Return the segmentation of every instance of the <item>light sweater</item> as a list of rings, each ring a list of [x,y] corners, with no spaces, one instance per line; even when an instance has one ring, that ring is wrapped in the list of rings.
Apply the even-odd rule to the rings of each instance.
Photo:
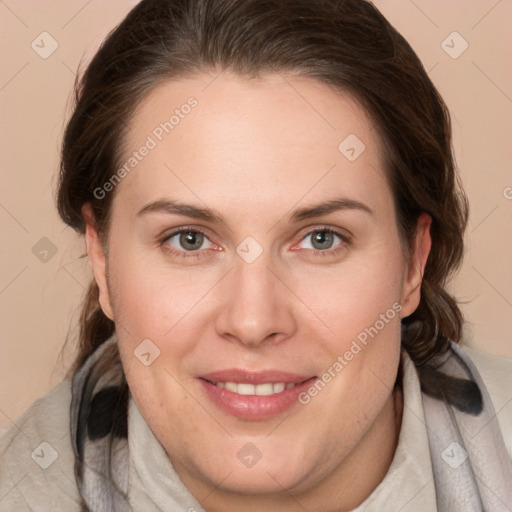
[[[71,381],[64,380],[48,394],[36,401],[24,415],[6,431],[0,440],[0,512],[81,512],[80,499],[74,478],[74,459],[70,438],[69,412],[71,397]],[[430,454],[418,376],[414,365],[406,352],[402,351],[401,361],[403,373],[402,384],[404,403],[402,422],[397,448],[391,465],[385,477],[366,500],[352,512],[380,512],[384,511],[419,512],[436,512],[436,498]],[[128,437],[130,458],[128,498],[134,511],[205,512],[177,475],[164,449],[141,415],[131,396],[128,407]],[[474,350],[466,349],[481,375],[492,401],[510,458],[512,459],[512,360],[496,358]]]

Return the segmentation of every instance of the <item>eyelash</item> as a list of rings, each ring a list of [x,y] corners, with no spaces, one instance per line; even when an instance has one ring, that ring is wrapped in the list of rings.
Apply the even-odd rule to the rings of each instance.
[[[336,255],[348,246],[351,242],[349,236],[333,229],[327,226],[319,226],[304,233],[301,237],[299,243],[312,234],[320,232],[328,232],[338,237],[341,241],[338,245],[331,249],[322,250],[314,249],[307,249],[314,254],[323,257]],[[170,239],[177,235],[189,232],[200,233],[209,240],[208,236],[204,230],[198,227],[186,226],[165,235],[159,242],[162,247],[175,256],[186,258],[194,257],[199,258],[204,257],[200,250],[192,251],[178,251],[166,244]]]
[[[348,235],[340,232],[327,226],[320,226],[310,230],[306,232],[301,236],[300,241],[301,242],[306,238],[314,233],[323,232],[331,233],[340,239],[340,243],[333,248],[328,249],[324,250],[312,249],[307,249],[314,254],[321,257],[332,257],[337,255],[344,250],[349,246],[351,241]]]
[[[189,232],[200,233],[209,239],[206,233],[203,229],[196,227],[188,227],[186,226],[165,235],[160,241],[160,245],[167,251],[173,255],[178,257],[189,258],[191,257],[196,258],[200,258],[205,256],[201,254],[201,251],[179,251],[166,244],[169,240],[175,236],[180,234]]]

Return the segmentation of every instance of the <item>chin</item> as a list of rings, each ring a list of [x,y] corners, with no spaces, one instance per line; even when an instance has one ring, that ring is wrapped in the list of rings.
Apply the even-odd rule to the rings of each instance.
[[[226,475],[223,475],[214,483],[230,493],[249,495],[270,495],[281,494],[285,491],[296,487],[302,480],[299,475],[290,472],[290,468],[285,472],[275,470],[271,465],[267,467],[262,466],[258,469],[254,468],[248,469],[233,468],[233,472],[226,479]],[[224,482],[221,478],[225,478]]]
[[[201,460],[195,471],[203,474],[204,478],[211,484],[216,487],[218,486],[226,491],[238,494],[252,494],[256,495],[271,494],[280,494],[289,489],[299,489],[310,472],[303,461],[299,460],[296,445],[291,446],[291,450],[277,452],[269,447],[263,448],[257,461],[258,453],[249,440],[246,444],[242,443],[242,449],[239,448],[240,443],[236,443],[237,449],[227,455],[227,449],[223,454],[218,456],[212,455],[211,460],[220,461],[214,466],[204,467]],[[255,457],[251,461],[250,456]]]

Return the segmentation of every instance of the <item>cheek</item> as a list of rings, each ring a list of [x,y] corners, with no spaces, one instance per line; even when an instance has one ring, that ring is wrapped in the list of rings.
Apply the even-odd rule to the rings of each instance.
[[[394,336],[399,328],[400,318],[400,303],[403,269],[403,260],[400,251],[389,250],[386,252],[377,251],[374,255],[361,255],[361,258],[354,258],[329,272],[322,272],[303,273],[300,277],[294,279],[297,294],[315,315],[319,332],[325,335],[325,339],[339,345],[338,350],[376,323],[381,327],[383,314],[386,325],[394,324]]]
[[[152,338],[159,339],[170,334],[177,324],[182,322],[197,305],[200,298],[206,295],[215,282],[215,276],[207,272],[196,274],[183,269],[172,269],[161,263],[156,264],[134,254],[117,254],[113,251],[111,255],[109,278],[113,308],[116,320],[128,332],[135,338]]]

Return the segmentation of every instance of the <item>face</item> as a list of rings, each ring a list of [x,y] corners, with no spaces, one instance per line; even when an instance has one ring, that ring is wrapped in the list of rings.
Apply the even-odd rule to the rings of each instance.
[[[400,240],[392,194],[386,178],[381,141],[369,118],[354,99],[311,79],[270,75],[250,81],[225,72],[215,79],[207,73],[161,85],[148,96],[133,115],[125,142],[127,170],[115,187],[106,257],[86,207],[87,244],[105,313],[116,322],[121,358],[134,400],[186,484],[191,488],[218,486],[217,493],[273,494],[288,488],[305,493],[363,456],[379,458],[374,439],[385,443],[389,435],[387,413],[399,363],[400,319],[414,311],[419,301],[419,285],[429,246],[428,229],[420,226],[407,259]]]

